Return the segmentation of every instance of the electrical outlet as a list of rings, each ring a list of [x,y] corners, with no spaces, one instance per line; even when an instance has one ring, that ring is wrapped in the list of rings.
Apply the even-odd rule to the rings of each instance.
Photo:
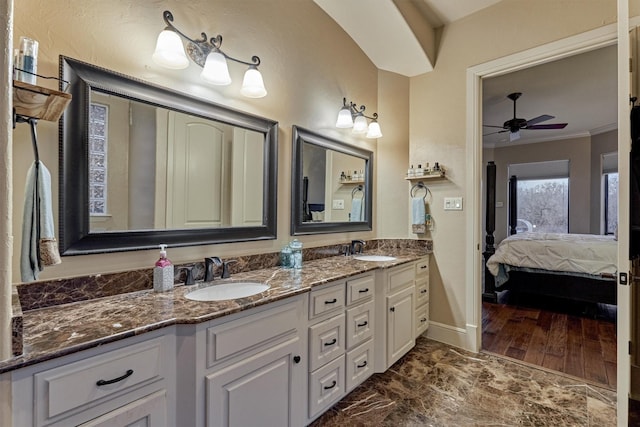
[[[461,197],[445,197],[444,200],[444,210],[463,210],[463,198]]]
[[[344,208],[344,200],[342,199],[334,199],[332,203],[332,208],[338,210],[343,210]]]

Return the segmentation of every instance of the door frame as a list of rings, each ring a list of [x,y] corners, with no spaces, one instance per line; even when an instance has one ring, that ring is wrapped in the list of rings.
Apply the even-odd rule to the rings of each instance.
[[[468,172],[466,185],[471,191],[471,209],[467,209],[466,220],[468,232],[466,247],[466,290],[467,348],[477,352],[481,350],[482,326],[482,249],[483,245],[482,208],[483,165],[482,140],[482,79],[501,75],[571,56],[618,43],[618,153],[630,152],[630,140],[621,136],[629,134],[628,104],[629,84],[628,65],[629,39],[627,35],[630,26],[640,24],[640,18],[628,19],[628,0],[618,0],[620,26],[616,23],[510,55],[468,68],[466,75],[467,85],[466,144]],[[618,425],[626,425],[628,416],[628,396],[630,388],[630,359],[626,350],[630,335],[630,286],[618,285],[617,358]],[[629,271],[628,250],[628,201],[621,196],[622,202],[619,206],[619,217],[618,270],[622,272]],[[621,183],[629,181],[629,168],[627,156],[619,155],[618,169]],[[619,195],[628,194],[628,184],[624,183],[619,190]]]

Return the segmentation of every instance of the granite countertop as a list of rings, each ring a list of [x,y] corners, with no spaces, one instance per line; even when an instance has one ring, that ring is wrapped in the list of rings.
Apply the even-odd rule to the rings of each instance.
[[[157,293],[152,290],[146,290],[23,312],[23,355],[0,362],[0,373],[6,372],[104,344],[176,324],[193,324],[207,321],[310,291],[314,287],[380,268],[388,268],[415,260],[425,255],[424,251],[403,249],[399,251],[379,253],[396,257],[394,261],[380,262],[355,261],[352,257],[336,256],[304,262],[303,269],[295,270],[275,267],[234,274],[230,280],[256,281],[270,283],[270,289],[257,295],[233,300],[201,302],[186,299],[184,295],[196,289],[221,283],[220,279],[206,283],[201,282],[190,286],[179,286],[168,292]]]

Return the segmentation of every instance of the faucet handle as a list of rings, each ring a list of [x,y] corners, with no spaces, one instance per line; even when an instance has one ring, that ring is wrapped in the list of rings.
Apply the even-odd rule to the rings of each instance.
[[[228,260],[223,262],[222,267],[222,273],[221,278],[230,278],[230,276],[229,265],[232,264],[237,263],[237,260],[233,259],[232,260]]]
[[[342,245],[339,252],[340,254],[344,254],[345,256],[349,256],[351,253],[351,247],[348,245]]]
[[[219,267],[223,265],[221,259],[216,256],[212,257],[207,257],[204,259],[205,265],[205,274],[204,281],[207,282],[211,281],[215,279],[215,272],[214,267]]]
[[[190,265],[192,266],[186,266],[178,267],[178,271],[186,271],[185,285],[191,285],[195,284],[195,280],[193,275],[193,271],[194,265]]]

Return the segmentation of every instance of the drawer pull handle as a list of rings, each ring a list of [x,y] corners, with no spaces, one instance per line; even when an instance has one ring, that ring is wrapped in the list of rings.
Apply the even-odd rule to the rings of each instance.
[[[357,324],[357,327],[363,327],[368,325],[368,321],[364,321],[363,323],[359,324]]]
[[[125,374],[119,377],[109,380],[98,380],[96,383],[97,386],[102,386],[111,384],[119,382],[127,378],[133,374],[135,372],[131,369],[128,369]]]
[[[337,384],[338,383],[334,380],[330,386],[325,386],[323,387],[326,391],[327,390],[334,388]]]
[[[331,346],[337,343],[337,339],[335,337],[332,341],[324,343],[324,346]]]
[[[424,269],[428,268],[427,267],[426,265],[423,265],[419,268]]]
[[[426,318],[422,318],[420,321],[423,323],[427,321],[427,319]]]
[[[293,360],[295,364],[300,363],[301,359],[301,356],[297,355],[293,357]]]
[[[391,307],[390,310],[391,312],[395,312],[395,307]]]
[[[325,304],[333,304],[337,302],[337,299],[335,298],[331,300],[327,300],[326,299]]]
[[[361,289],[357,292],[361,293],[365,293],[369,292],[369,289],[367,288],[363,288],[365,289]]]
[[[419,292],[422,294],[424,294],[428,292],[426,291],[428,290],[424,289]]]
[[[367,360],[363,361],[363,363],[359,365],[356,365],[358,369],[359,368],[363,368],[367,366],[367,361],[365,361]]]

